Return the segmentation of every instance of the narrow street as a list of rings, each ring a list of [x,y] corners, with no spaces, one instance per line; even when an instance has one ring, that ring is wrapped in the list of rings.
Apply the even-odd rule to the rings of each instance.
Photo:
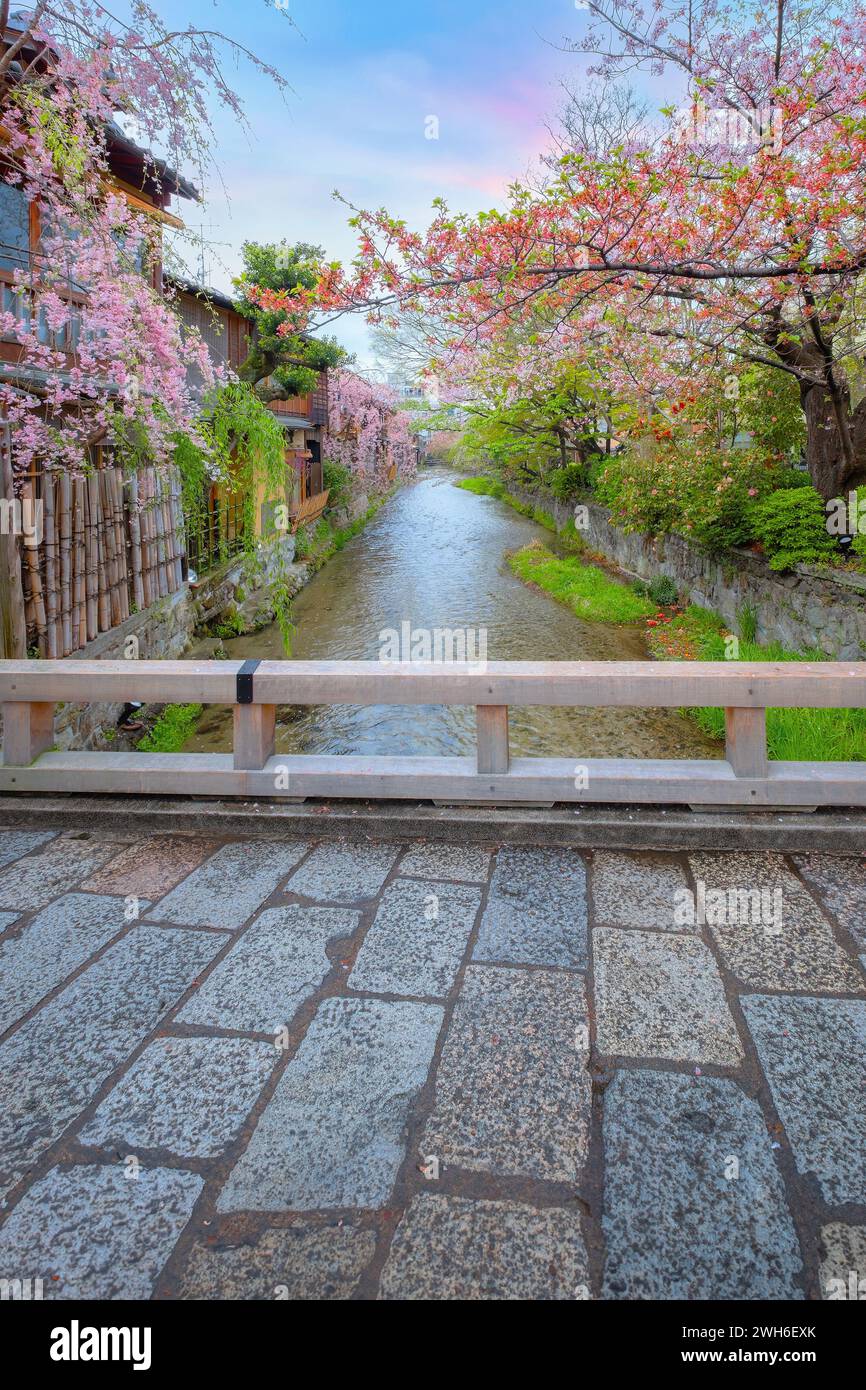
[[[865,1257],[862,1057],[866,1036],[866,874],[857,860],[771,854],[641,854],[428,843],[389,844],[93,834],[81,831],[0,830],[0,1085],[0,1172],[7,1216],[0,1232],[0,1265],[43,1279],[44,1297],[227,1299],[833,1299]],[[750,890],[751,925],[712,925],[713,894]]]

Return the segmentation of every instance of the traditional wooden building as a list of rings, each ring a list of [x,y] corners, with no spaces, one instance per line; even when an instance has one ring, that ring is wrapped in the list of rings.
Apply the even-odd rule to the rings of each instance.
[[[328,414],[328,374],[322,371],[314,392],[271,402],[269,407],[285,432],[286,485],[283,498],[256,498],[257,534],[266,538],[273,533],[275,504],[282,502],[288,507],[292,528],[315,522],[324,511],[328,495],[323,483],[323,446]],[[174,277],[166,282],[180,317],[187,326],[198,330],[214,361],[238,372],[249,354],[252,323],[239,312],[233,300],[218,290]],[[246,498],[223,484],[213,484],[196,519],[189,518],[187,544],[190,567],[196,577],[220,561],[239,551],[244,543],[243,529]]]
[[[34,464],[15,503],[43,516],[39,543],[22,543],[5,527],[0,535],[0,605],[5,616],[0,629],[0,655],[23,655],[28,648],[48,657],[69,655],[128,617],[134,608],[144,608],[183,585],[183,529],[177,490],[153,469],[141,469],[133,480],[124,477],[104,439],[91,443],[88,475],[72,479],[66,471]],[[161,227],[183,225],[169,207],[171,197],[197,198],[196,189],[163,162],[152,158],[113,124],[107,128],[107,186],[153,220],[152,255],[142,270],[157,288],[162,286]],[[0,306],[27,324],[33,319],[33,298],[45,260],[40,212],[21,188],[4,179],[3,130],[0,124]],[[39,342],[64,354],[70,371],[77,365],[85,288],[70,281],[61,292],[73,310],[61,329],[53,330],[41,312],[35,326]],[[0,379],[9,390],[39,395],[45,388],[44,374],[27,363],[19,341],[11,334],[0,337]],[[12,431],[0,421],[0,466],[3,498],[12,506]],[[22,69],[31,63],[51,63],[51,54],[26,42],[16,59]],[[6,47],[18,42],[24,32],[13,16],[0,40]]]

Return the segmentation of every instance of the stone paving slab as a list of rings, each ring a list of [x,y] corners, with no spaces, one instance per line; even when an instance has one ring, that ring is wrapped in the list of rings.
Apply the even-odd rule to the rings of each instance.
[[[686,1062],[708,1062],[736,1067],[743,1059],[743,1051],[724,993],[722,981],[710,951],[703,942],[691,936],[597,928],[593,932],[598,1049],[604,1054],[634,1058],[661,1058]]]
[[[556,1181],[575,1181],[580,1177],[587,1153],[592,1089],[587,1065],[589,1038],[583,978],[558,972],[471,965],[467,969],[438,1068],[434,1109],[423,1134],[423,1154],[451,1167]]]
[[[570,1300],[589,1297],[590,1282],[588,1264],[576,1209],[537,1208],[512,1202],[479,1200],[423,1194],[414,1199],[396,1231],[382,1275],[379,1297],[390,1300]]]
[[[452,987],[467,947],[470,934],[481,904],[481,889],[445,882],[407,880],[394,881],[384,891],[373,923],[365,937],[355,965],[349,977],[349,986],[355,990],[423,997],[444,997]]]
[[[137,897],[152,900],[161,898],[219,848],[219,842],[200,838],[167,835],[152,837],[123,850],[107,865],[92,875],[81,885],[83,891],[97,893]]]
[[[324,902],[353,903],[375,897],[381,889],[400,852],[399,847],[391,845],[356,845],[334,842],[319,845],[292,877],[284,891]]]
[[[604,1094],[604,1140],[606,1161],[603,1225],[607,1246],[603,1296],[616,1299],[801,1299],[801,1254],[766,1126],[757,1103],[747,1098],[735,1081],[635,1069],[618,1073]]]
[[[374,1233],[346,1226],[330,1226],[312,1229],[301,1227],[267,1230],[251,1244],[235,1245],[216,1243],[212,1245],[197,1244],[191,1251],[180,1281],[180,1297],[196,1300],[243,1300],[340,1301],[351,1297],[361,1275],[373,1256],[376,1242]]]
[[[592,855],[509,846],[294,842],[155,835],[8,832],[0,830],[0,1024],[10,1023],[0,1047],[0,1278],[58,1274],[45,1296],[283,1299],[846,1298],[866,1296],[866,1085],[866,955],[858,933],[863,862],[810,855],[695,853],[690,858],[599,849]],[[708,894],[733,892],[734,916],[683,918],[692,873]],[[206,1174],[214,1176],[207,1207],[196,1201]],[[707,1078],[702,1071],[734,1067],[733,1078]]]
[[[291,1022],[301,1004],[314,993],[332,967],[326,948],[331,939],[351,936],[357,929],[361,914],[348,909],[288,905],[263,911],[180,1011],[178,1021],[241,1031],[274,1033]]]
[[[770,921],[754,922],[744,913],[738,922],[710,928],[726,966],[743,984],[751,988],[792,991],[865,993],[866,979],[854,960],[836,943],[831,926],[822,919],[808,923],[789,920],[783,906],[780,923]]]
[[[444,1014],[440,1006],[410,1002],[331,998],[321,1004],[295,1057],[290,1062],[244,1153],[219,1196],[218,1210],[305,1210],[344,1207],[385,1207],[405,1152],[405,1129],[413,1099],[425,1081]]]
[[[820,1234],[823,1258],[821,1262],[819,1280],[822,1298],[831,1301],[866,1301],[866,1225],[856,1226],[835,1222],[823,1227]]]
[[[138,925],[0,1045],[0,1193],[7,1191],[86,1106],[109,1075],[181,997],[225,942],[215,934]]]
[[[700,879],[710,887],[717,888],[741,887],[747,889],[773,889],[782,888],[783,892],[802,893],[802,885],[781,854],[769,851],[751,853],[742,851],[728,852],[693,851],[688,857],[695,879]]]
[[[137,1179],[129,1179],[121,1165],[103,1166],[83,1165],[70,1168],[54,1168],[25,1194],[0,1230],[0,1270],[28,1271],[26,1276],[44,1279],[44,1298],[81,1299],[148,1299],[158,1275],[189,1218],[204,1182],[198,1175],[174,1169],[140,1169]]]
[[[235,930],[246,922],[275,890],[310,847],[303,843],[279,843],[268,841],[248,841],[224,846],[199,868],[195,870],[153,908],[149,915],[152,919],[190,926],[205,926]]]
[[[700,930],[696,924],[677,920],[677,909],[690,889],[686,874],[681,865],[668,856],[650,856],[600,851],[593,853],[591,873],[595,921],[597,925],[627,928],[656,928],[666,930]]]
[[[115,1148],[124,1156],[142,1149],[166,1148],[179,1157],[210,1157],[220,1154],[236,1138],[242,1124],[252,1108],[279,1056],[272,1045],[241,1038],[165,1037],[151,1043],[95,1111],[93,1118],[79,1131],[79,1140],[86,1145]]]
[[[5,1032],[12,1024],[126,927],[124,899],[76,893],[62,896],[40,912],[17,933],[0,940],[0,1033]]]
[[[859,945],[866,948],[866,863],[850,856],[807,855],[794,857],[794,861],[806,880],[819,894],[842,926],[849,931]]]
[[[0,874],[0,907],[21,912],[39,910],[59,895],[73,890],[87,877],[113,857],[119,851],[116,843],[101,843],[94,839],[75,839],[63,837],[54,840],[43,848],[7,864]]]
[[[488,899],[473,956],[474,960],[527,965],[558,966],[581,970],[587,966],[587,915],[585,862],[576,852],[566,849],[528,849],[508,846],[499,851]]]
[[[0,869],[53,839],[57,838],[59,831],[29,831],[15,830],[3,828],[0,832]]]
[[[864,1085],[864,1058],[866,1054],[866,1001],[755,995],[743,997],[742,1007],[799,1171],[815,1173],[827,1203],[866,1203],[866,1089]]]
[[[405,853],[399,867],[399,874],[428,879],[451,879],[471,882],[486,883],[488,877],[492,855],[491,851],[470,844],[462,845],[430,843],[414,846]]]

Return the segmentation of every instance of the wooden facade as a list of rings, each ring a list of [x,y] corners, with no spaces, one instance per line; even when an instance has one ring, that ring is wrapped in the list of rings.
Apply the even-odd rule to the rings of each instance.
[[[34,523],[27,535],[8,533],[0,537],[3,601],[19,610],[0,624],[0,655],[24,655],[28,649],[50,658],[71,655],[142,608],[179,589],[184,581],[183,535],[178,479],[150,468],[128,477],[116,466],[112,450],[97,441],[90,448],[79,478],[51,466],[51,460],[38,461],[14,490],[12,482],[13,437],[9,426],[2,426],[3,497],[8,505],[18,506]],[[197,197],[193,187],[146,154],[112,124],[107,131],[108,166],[104,185],[154,221],[149,254],[140,267],[156,287],[162,287],[162,225],[183,225],[167,208],[172,196]],[[29,323],[46,260],[40,211],[21,188],[5,181],[0,128],[0,307]],[[72,308],[67,323],[53,331],[41,315],[36,324],[37,339],[47,348],[64,354],[69,370],[77,365],[86,288],[74,282],[71,268],[60,293]],[[13,335],[0,336],[0,378],[8,387],[40,396],[45,386],[44,374],[24,361],[24,351]],[[17,32],[11,25],[3,41],[14,42]]]

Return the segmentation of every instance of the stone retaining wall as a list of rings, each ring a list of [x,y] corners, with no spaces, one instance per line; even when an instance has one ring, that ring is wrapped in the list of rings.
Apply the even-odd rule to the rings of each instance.
[[[710,556],[694,543],[678,535],[653,538],[641,533],[626,533],[611,524],[609,511],[595,503],[587,503],[588,526],[581,531],[589,547],[610,559],[626,573],[646,580],[663,573],[673,579],[691,602],[716,611],[735,633],[739,631],[741,609],[748,605],[756,611],[758,642],[777,640],[791,650],[817,649],[837,660],[866,660],[866,575],[838,573],[831,576],[803,564],[790,573],[775,573],[763,557],[748,550],[736,550],[724,557]],[[552,514],[560,528],[575,514],[573,506],[557,501],[547,493],[517,493],[517,498]]]

